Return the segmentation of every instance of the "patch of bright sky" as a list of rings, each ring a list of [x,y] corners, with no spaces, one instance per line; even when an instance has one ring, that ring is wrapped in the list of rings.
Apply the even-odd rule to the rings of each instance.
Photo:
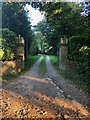
[[[25,8],[25,9],[29,10],[28,15],[29,19],[30,17],[31,24],[32,26],[37,25],[37,23],[43,20],[44,19],[44,15],[42,15],[38,9],[36,9],[32,8],[32,6],[27,4]]]
[[[38,9],[32,8],[32,6],[27,4],[27,3],[25,9],[26,9],[30,11],[28,12],[28,16],[30,18],[31,24],[32,26],[37,25],[38,22],[42,21],[44,19],[44,15],[42,15]],[[67,1],[67,2],[80,2],[80,1],[86,1],[86,0],[63,0],[63,1]],[[42,1],[42,0],[39,0],[39,1]],[[88,1],[88,0],[87,1]]]

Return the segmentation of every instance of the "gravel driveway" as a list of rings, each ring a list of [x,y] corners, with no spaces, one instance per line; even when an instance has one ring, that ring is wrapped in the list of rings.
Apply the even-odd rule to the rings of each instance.
[[[47,72],[47,76],[52,79],[52,80],[63,92],[63,93],[67,99],[75,100],[86,106],[90,107],[89,105],[89,101],[90,101],[89,95],[88,95],[82,91],[80,90],[68,80],[66,80],[55,70],[51,64],[49,57],[48,55],[46,58],[46,64]]]
[[[43,56],[41,56],[41,57],[33,66],[30,70],[16,79],[11,80],[4,84],[3,83],[2,94],[2,117],[5,118],[34,118],[32,119],[39,118],[74,118],[78,117],[85,118],[89,116],[90,114],[84,106],[75,101],[74,101],[67,99],[66,98],[66,93],[64,93],[64,89],[60,87],[57,87],[60,85],[56,85],[61,83],[63,83],[59,86],[64,85],[65,88],[65,86],[62,78],[61,82],[55,82],[56,80],[58,81],[61,79],[51,65],[49,58],[48,56],[47,59],[46,64],[48,73],[47,74],[46,78],[43,78],[39,77],[39,73],[40,74],[38,71],[39,65],[43,58]],[[56,79],[57,77],[58,79],[58,80]]]

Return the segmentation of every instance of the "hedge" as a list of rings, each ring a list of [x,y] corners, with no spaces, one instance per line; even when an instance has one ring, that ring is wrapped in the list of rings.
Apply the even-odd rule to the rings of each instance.
[[[0,43],[2,47],[1,53],[3,54],[1,55],[0,56],[1,60],[11,60],[15,58],[16,52],[16,34],[12,31],[10,31],[10,30],[6,28],[1,30],[2,34],[2,38],[0,38],[1,42]]]
[[[88,41],[89,37],[83,36],[73,36],[69,38],[69,40],[68,44],[69,50],[68,59],[74,61],[78,63],[79,67],[78,66],[79,70],[79,73],[82,73],[87,74],[90,68],[89,67],[89,62],[90,48],[88,43],[89,39]]]

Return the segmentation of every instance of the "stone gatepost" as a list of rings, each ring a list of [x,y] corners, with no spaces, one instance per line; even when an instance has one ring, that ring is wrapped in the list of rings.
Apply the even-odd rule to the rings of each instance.
[[[68,54],[68,41],[66,37],[64,36],[65,37],[61,38],[60,42],[59,55],[59,67],[62,67],[65,62],[66,62]]]
[[[24,69],[24,63],[25,59],[24,50],[25,43],[24,45],[24,38],[19,35],[19,37],[17,39],[17,59],[16,57],[17,63],[17,71],[19,72]]]

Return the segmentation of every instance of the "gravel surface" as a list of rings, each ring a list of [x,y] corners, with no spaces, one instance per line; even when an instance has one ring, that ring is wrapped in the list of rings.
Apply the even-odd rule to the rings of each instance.
[[[39,118],[79,118],[87,118],[90,114],[84,106],[75,101],[68,100],[61,89],[53,82],[54,79],[57,75],[53,77],[53,80],[46,76],[46,78],[43,78],[39,77],[39,73],[40,74],[38,71],[39,65],[41,61],[43,58],[43,56],[41,56],[41,57],[33,66],[30,70],[16,79],[11,80],[3,84],[2,91],[2,117],[5,118],[34,118],[32,119]],[[49,61],[49,59],[47,56],[47,62],[46,62],[48,65],[48,73],[51,73],[51,70],[50,72],[51,65]],[[52,73],[54,76],[54,72],[55,72],[53,69]]]
[[[50,78],[51,78],[54,83],[63,91],[63,93],[67,99],[75,100],[84,105],[90,107],[89,105],[89,101],[90,101],[89,95],[82,91],[77,88],[77,86],[76,86],[69,81],[71,80],[67,80],[62,77],[57,71],[58,70],[55,70],[53,66],[51,64],[49,56],[46,57],[46,62],[47,74],[46,75]]]

